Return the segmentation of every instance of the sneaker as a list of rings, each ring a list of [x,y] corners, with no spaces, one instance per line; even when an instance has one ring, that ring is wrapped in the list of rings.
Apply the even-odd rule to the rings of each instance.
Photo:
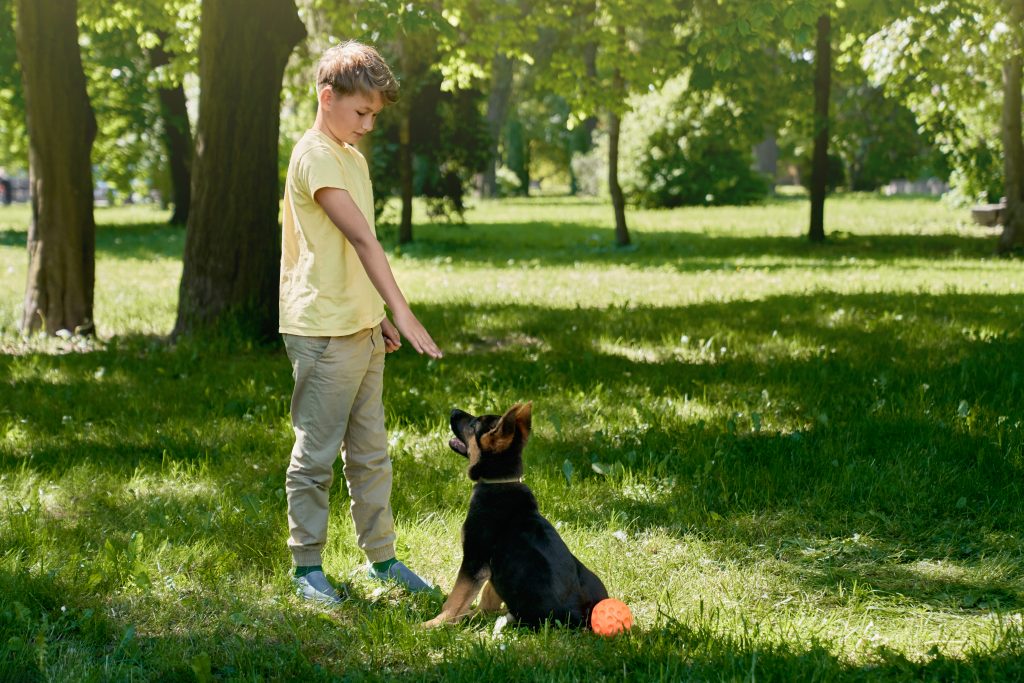
[[[385,572],[379,572],[375,570],[371,563],[368,567],[368,578],[375,579],[381,581],[394,581],[403,586],[411,592],[429,591],[432,588],[421,578],[400,561],[394,564]]]
[[[344,598],[329,582],[322,571],[315,571],[301,577],[292,576],[292,581],[295,586],[296,592],[299,597],[327,604],[340,604]]]

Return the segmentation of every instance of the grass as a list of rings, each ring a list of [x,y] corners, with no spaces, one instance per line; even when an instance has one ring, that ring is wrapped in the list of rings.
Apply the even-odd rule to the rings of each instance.
[[[995,237],[936,201],[842,196],[827,206],[830,243],[814,248],[803,240],[807,203],[786,199],[761,207],[631,213],[634,248],[615,249],[606,205],[553,198],[482,203],[469,213],[467,225],[419,224],[414,245],[398,249],[383,228],[397,278],[448,356],[430,363],[406,348],[389,358],[386,399],[396,482],[393,496],[402,557],[433,582],[450,589],[459,560],[458,534],[469,493],[462,460],[446,449],[446,417],[451,407],[496,413],[516,400],[534,400],[534,437],[527,451],[527,480],[571,548],[633,611],[638,622],[630,636],[610,640],[565,629],[494,631],[492,618],[424,634],[415,624],[436,614],[442,598],[380,589],[352,572],[363,561],[355,546],[342,477],[336,477],[326,570],[352,586],[354,599],[334,610],[301,604],[289,591],[283,477],[292,440],[287,413],[292,379],[283,351],[230,343],[162,342],[174,319],[183,235],[149,209],[98,209],[96,312],[100,341],[19,339],[15,331],[25,279],[25,208],[0,209],[0,555],[0,678],[24,680],[332,680],[1007,680],[1024,678],[1024,478],[1024,264],[991,257]]]

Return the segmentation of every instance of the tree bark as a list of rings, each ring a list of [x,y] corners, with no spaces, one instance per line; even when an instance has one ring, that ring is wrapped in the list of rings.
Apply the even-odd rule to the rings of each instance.
[[[1016,247],[1024,245],[1024,140],[1022,136],[1022,58],[1019,49],[1019,41],[1013,41],[1015,50],[1003,63],[1002,139],[1004,150],[1004,189],[1006,197],[1006,208],[1003,221],[1003,229],[996,248],[999,253],[1008,253]],[[1014,0],[1010,13],[1013,27],[1019,31],[1024,14],[1024,1]]]
[[[612,201],[615,219],[615,237],[617,246],[626,246],[631,243],[625,216],[625,201],[618,177],[619,144],[621,117],[612,110],[609,114],[609,162],[608,177],[609,189]]]
[[[199,74],[202,87],[192,181],[192,203],[188,222],[175,337],[218,328],[261,341],[277,334],[280,247],[278,165],[280,95],[283,72],[290,52],[305,33],[293,0],[204,0],[202,7]]]
[[[811,204],[810,224],[808,238],[813,242],[821,242],[825,241],[824,224],[824,207],[827,190],[828,174],[829,110],[831,75],[830,19],[829,14],[823,14],[818,18],[815,60],[814,99],[814,141],[812,161],[812,175],[810,184]]]
[[[191,175],[192,139],[191,128],[188,116],[186,98],[182,84],[168,88],[160,87],[157,93],[160,117],[163,130],[163,139],[168,159],[174,209],[169,224],[186,226],[191,202]],[[170,56],[163,47],[168,34],[158,30],[159,43],[148,51],[150,66],[154,69],[170,64]]]
[[[499,155],[499,141],[507,116],[512,95],[515,60],[501,53],[497,53],[492,61],[491,87],[488,97],[486,116],[490,138],[490,146],[488,150],[488,160],[482,177],[481,196],[493,198],[498,195],[496,173]]]
[[[17,0],[16,46],[22,74],[29,138],[29,159],[32,217],[27,238],[29,265],[21,328],[26,334],[43,328],[50,335],[64,329],[81,334],[94,334],[93,305],[95,266],[95,227],[93,211],[93,184],[90,155],[98,127],[87,94],[78,41],[76,0],[54,0],[44,3],[33,0]]]

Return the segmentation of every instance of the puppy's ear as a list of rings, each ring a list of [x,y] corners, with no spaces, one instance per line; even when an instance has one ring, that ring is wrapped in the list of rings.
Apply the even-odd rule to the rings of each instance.
[[[500,452],[507,449],[511,444],[517,430],[520,426],[520,411],[524,409],[523,404],[515,404],[502,416],[494,427],[480,438],[481,445],[484,449],[494,452]],[[524,436],[528,433],[530,417],[530,403],[525,406],[526,411],[527,431]]]
[[[528,439],[532,429],[532,402],[528,402],[524,404],[518,404],[514,408],[516,411],[516,423],[524,442]]]

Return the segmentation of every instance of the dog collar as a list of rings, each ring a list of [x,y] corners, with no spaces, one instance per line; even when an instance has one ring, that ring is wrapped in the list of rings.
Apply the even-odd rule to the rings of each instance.
[[[490,479],[485,478],[481,478],[477,480],[478,483],[489,484],[520,483],[522,483],[522,477],[512,477],[508,478]]]

